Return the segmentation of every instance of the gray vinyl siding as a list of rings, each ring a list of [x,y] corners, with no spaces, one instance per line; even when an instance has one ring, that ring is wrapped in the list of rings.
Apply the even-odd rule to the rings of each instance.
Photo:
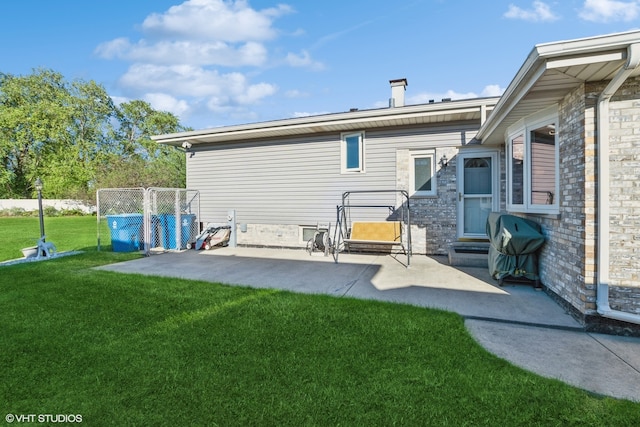
[[[226,220],[227,212],[235,208],[238,223],[261,224],[312,225],[318,222],[336,222],[336,206],[340,204],[343,192],[361,190],[396,190],[396,149],[420,149],[442,147],[456,147],[468,142],[477,130],[477,125],[458,123],[454,126],[442,126],[434,128],[370,131],[365,131],[365,173],[341,174],[340,134],[313,135],[309,137],[272,141],[221,144],[198,148],[188,160],[187,188],[201,191],[201,217],[203,222],[218,222]],[[360,212],[362,220],[383,219],[385,212],[373,210]],[[369,203],[394,203],[396,196],[390,195],[371,196]]]

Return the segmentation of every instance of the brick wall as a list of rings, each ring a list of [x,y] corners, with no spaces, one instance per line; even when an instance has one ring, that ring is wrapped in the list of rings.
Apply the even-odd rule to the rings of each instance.
[[[640,314],[640,162],[640,83],[640,79],[636,78],[627,82],[610,104],[610,266],[610,306],[616,310]]]
[[[449,159],[447,169],[442,169],[437,165],[437,196],[429,197],[414,197],[410,198],[412,230],[412,250],[414,254],[444,255],[448,254],[450,245],[457,240],[456,227],[457,216],[456,157],[458,149],[451,148],[438,148],[435,153],[436,163],[444,154]],[[410,152],[406,149],[399,149],[396,153],[396,189],[409,191],[410,173]]]
[[[301,243],[300,227],[296,225],[251,224],[244,224],[236,229],[237,243],[239,245],[272,247],[279,248],[306,248],[306,242]],[[332,224],[331,237],[332,239],[335,224]]]
[[[576,314],[587,317],[595,314],[597,261],[596,256],[597,228],[597,159],[596,96],[606,87],[606,81],[580,86],[562,100],[559,110],[560,192],[560,212],[559,216],[525,215],[542,225],[547,241],[541,252],[540,261],[541,282],[571,307]],[[640,174],[640,79],[630,79],[610,102],[610,232],[610,304],[613,309],[635,313],[640,312]]]
[[[541,224],[546,240],[540,254],[540,275],[542,283],[580,313],[584,314],[595,311],[595,271],[594,267],[595,217],[595,162],[590,158],[594,150],[594,118],[593,109],[585,105],[585,96],[584,87],[579,87],[567,96],[560,104],[558,129],[559,141],[559,178],[561,183],[559,205],[560,215],[528,215],[529,218]]]
[[[610,103],[610,243],[610,282],[612,286],[630,287],[640,288],[640,126],[640,99],[626,99]],[[631,306],[629,311],[640,312],[640,298],[634,298],[630,302],[624,295],[634,294],[634,291],[613,291],[611,304],[615,303],[616,295],[620,295],[620,306]],[[623,87],[623,98],[632,93],[640,93],[639,80],[635,79],[631,85]],[[637,297],[640,289],[636,289],[635,293]]]

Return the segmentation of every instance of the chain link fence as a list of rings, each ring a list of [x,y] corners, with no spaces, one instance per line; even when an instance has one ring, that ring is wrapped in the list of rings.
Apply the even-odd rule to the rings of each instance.
[[[99,189],[97,195],[98,251],[109,240],[113,251],[120,252],[144,251],[146,255],[167,250],[178,250],[190,248],[199,232],[199,224],[200,196],[198,191],[185,189],[167,188],[122,188],[118,189]]]

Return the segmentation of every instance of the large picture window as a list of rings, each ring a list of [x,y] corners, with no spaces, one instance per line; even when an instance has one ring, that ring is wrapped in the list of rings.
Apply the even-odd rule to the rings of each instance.
[[[341,172],[343,173],[364,172],[364,132],[359,132],[355,133],[350,133],[342,134],[341,139]]]
[[[557,115],[548,112],[544,117],[538,116],[529,120],[523,120],[509,130],[507,142],[507,209],[516,212],[547,213],[559,213],[558,199],[559,183],[559,154],[556,129]]]
[[[436,183],[435,164],[435,153],[432,149],[431,151],[422,151],[410,153],[410,196],[435,196],[437,187]]]

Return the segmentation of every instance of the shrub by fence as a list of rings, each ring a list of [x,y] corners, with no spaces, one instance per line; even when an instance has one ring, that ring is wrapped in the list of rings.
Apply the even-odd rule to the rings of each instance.
[[[97,211],[95,207],[81,201],[65,199],[42,199],[43,209],[46,216],[71,216],[93,214]],[[0,199],[0,216],[38,216],[38,199]]]

